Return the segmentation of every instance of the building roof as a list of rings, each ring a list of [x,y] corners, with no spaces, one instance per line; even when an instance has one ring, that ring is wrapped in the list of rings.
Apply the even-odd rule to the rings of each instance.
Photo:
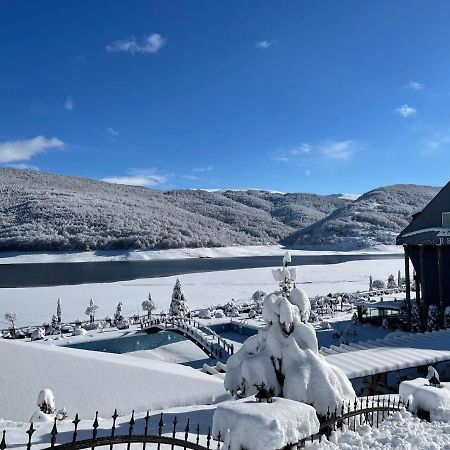
[[[320,349],[320,353],[326,357],[327,362],[342,369],[349,379],[354,379],[376,374],[395,371],[418,366],[436,364],[437,362],[450,360],[450,329],[431,332],[414,334],[410,333],[403,333],[396,337],[388,337],[371,341],[362,342]]]
[[[450,229],[442,227],[442,212],[450,212],[450,183],[449,181],[428,204],[422,211],[414,215],[412,220],[408,226],[398,235],[396,241],[398,245],[413,244],[436,244],[450,245]]]

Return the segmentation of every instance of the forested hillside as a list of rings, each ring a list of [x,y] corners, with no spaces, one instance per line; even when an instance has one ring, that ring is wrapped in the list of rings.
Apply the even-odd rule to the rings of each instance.
[[[74,250],[201,247],[287,243],[292,246],[314,248],[349,247],[355,248],[380,243],[393,243],[395,234],[406,224],[411,214],[423,208],[436,192],[437,188],[414,186],[393,186],[372,191],[354,201],[333,196],[298,193],[284,194],[250,190],[209,192],[200,190],[176,190],[165,192],[138,187],[111,184],[82,178],[60,176],[31,171],[0,169],[0,251],[63,251]]]

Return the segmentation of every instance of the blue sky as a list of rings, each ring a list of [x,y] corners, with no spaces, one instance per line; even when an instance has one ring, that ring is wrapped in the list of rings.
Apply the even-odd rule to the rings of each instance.
[[[285,191],[360,193],[381,185],[400,183],[443,185],[449,179],[450,149],[450,1],[348,1],[176,1],[0,0],[0,165],[33,168],[49,172],[144,185],[157,188],[261,188]]]

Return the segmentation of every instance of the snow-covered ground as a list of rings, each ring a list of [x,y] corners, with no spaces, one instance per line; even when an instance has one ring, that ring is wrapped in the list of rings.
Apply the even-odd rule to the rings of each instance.
[[[58,252],[44,253],[40,252],[30,253],[0,253],[0,264],[25,263],[73,262],[108,261],[129,261],[171,259],[194,258],[204,257],[206,258],[229,257],[268,256],[282,256],[286,250],[283,246],[272,245],[274,246],[241,246],[225,247],[203,248],[187,248],[163,250],[102,251],[76,252]],[[328,251],[318,251],[290,250],[291,255],[341,255],[393,253],[399,253],[403,252],[403,248],[399,246],[394,246],[380,245],[380,246],[348,252]]]
[[[359,427],[356,432],[350,431],[334,433],[329,441],[315,442],[306,444],[306,449],[329,450],[358,450],[362,449],[369,450],[388,450],[392,449],[407,450],[446,450],[450,449],[450,424],[446,422],[433,422],[429,423],[416,418],[406,411],[395,412],[392,417],[382,422],[379,428],[372,428],[368,425],[364,425]]]
[[[89,418],[97,410],[102,417],[109,417],[117,407],[119,414],[127,414],[132,410],[141,411],[159,409],[170,407],[210,403],[230,397],[225,391],[221,379],[204,374],[197,370],[177,364],[107,353],[86,351],[48,345],[39,345],[17,341],[0,340],[0,353],[4,362],[0,383],[0,417],[11,420],[27,421],[35,411],[37,395],[43,388],[50,388],[55,394],[57,408],[65,407],[72,418],[78,412],[82,418]]]
[[[84,313],[91,297],[99,307],[97,317],[113,316],[118,301],[123,301],[123,313],[128,316],[137,313],[142,314],[141,305],[150,292],[157,307],[156,313],[162,310],[168,311],[176,276],[111,283],[29,288],[5,288],[0,290],[0,325],[6,328],[7,324],[3,318],[4,312],[13,311],[17,314],[18,325],[42,324],[49,321],[56,308],[57,299],[61,297],[63,320],[87,319]],[[197,273],[179,276],[185,295],[192,310],[218,304],[224,304],[233,299],[248,300],[257,289],[272,293],[276,288],[276,283],[273,281],[270,268],[258,268],[237,270]],[[331,292],[351,292],[368,289],[369,277],[386,280],[388,276],[404,270],[402,259],[382,259],[374,260],[354,261],[329,265],[297,266],[298,282],[311,298],[316,295],[325,295]]]

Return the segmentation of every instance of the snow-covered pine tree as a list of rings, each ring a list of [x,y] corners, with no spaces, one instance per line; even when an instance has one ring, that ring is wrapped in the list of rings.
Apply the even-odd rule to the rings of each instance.
[[[174,286],[173,291],[172,298],[169,311],[170,316],[190,316],[190,310],[182,289],[179,279],[177,279]]]
[[[444,313],[444,327],[446,328],[450,328],[450,306],[446,306]]]
[[[98,305],[95,304],[93,300],[94,299],[90,299],[89,305],[86,309],[85,314],[89,316],[90,320],[90,323],[93,323],[95,320],[95,316],[96,312],[98,309]]]
[[[372,286],[373,290],[375,290],[384,289],[385,285],[385,283],[381,280],[377,280],[379,279],[372,281]]]
[[[122,310],[122,302],[119,302],[116,308],[116,310],[114,316],[114,324],[116,324],[118,322],[122,321],[123,317]]]
[[[397,286],[400,288],[402,285],[403,284],[400,270],[399,269],[397,276]]]
[[[149,292],[148,299],[143,301],[142,303],[142,307],[143,311],[146,311],[148,316],[148,319],[152,319],[151,318],[152,311],[156,309],[156,306],[153,301],[151,297],[151,295]]]
[[[428,311],[427,326],[427,330],[430,331],[438,331],[440,327],[439,326],[439,310],[437,305],[432,304],[431,306],[430,304]]]
[[[59,297],[57,301],[57,306],[56,313],[58,324],[61,324],[62,320],[62,319],[61,301]]]
[[[12,312],[7,312],[9,313],[5,313],[4,317],[10,324],[10,329],[14,331],[15,329],[15,323],[17,319],[16,313]]]
[[[369,280],[369,291],[372,291],[373,289],[373,280],[372,275],[370,275]]]
[[[421,331],[421,321],[420,310],[416,300],[411,300],[411,332],[416,333]]]
[[[258,392],[258,387],[263,385],[274,395],[310,404],[322,415],[346,403],[355,399],[355,393],[349,380],[341,370],[328,364],[324,357],[318,353],[318,343],[314,327],[308,321],[310,314],[310,302],[306,293],[295,286],[296,273],[295,268],[289,268],[290,258],[288,253],[283,260],[283,267],[273,271],[274,279],[279,282],[280,289],[267,296],[264,301],[263,316],[266,327],[259,330],[258,335],[252,336],[245,341],[240,350],[229,358],[225,378],[225,388],[238,398],[254,395]]]
[[[387,288],[390,289],[396,289],[397,287],[397,283],[396,285],[395,279],[393,274],[392,274],[388,277]]]

